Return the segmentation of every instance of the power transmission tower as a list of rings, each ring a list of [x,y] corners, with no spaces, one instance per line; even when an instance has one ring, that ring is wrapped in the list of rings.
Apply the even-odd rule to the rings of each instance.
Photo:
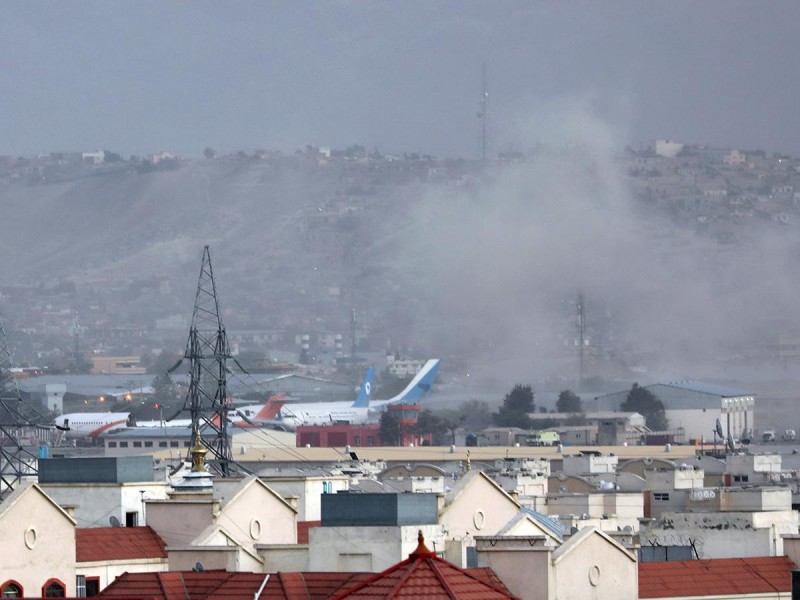
[[[190,410],[192,425],[192,440],[201,439],[211,454],[209,465],[222,477],[232,476],[235,465],[232,458],[232,441],[228,431],[228,414],[231,409],[227,401],[227,360],[232,358],[223,324],[221,319],[209,249],[207,244],[204,248],[200,274],[193,311],[193,316],[184,356],[189,362],[190,379],[189,388],[184,404],[184,410]],[[204,438],[198,435],[201,430],[214,433]]]
[[[12,369],[11,355],[2,321],[0,318],[0,500],[10,493],[25,478],[35,478],[38,473],[38,458],[34,451],[39,442],[38,432],[42,430],[51,431],[50,419],[22,400]]]

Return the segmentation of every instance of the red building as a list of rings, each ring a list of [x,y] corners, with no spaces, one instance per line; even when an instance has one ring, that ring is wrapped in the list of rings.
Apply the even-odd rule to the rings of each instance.
[[[380,437],[380,427],[378,423],[370,423],[358,425],[353,425],[345,423],[336,423],[327,425],[310,425],[297,427],[296,434],[296,443],[298,447],[361,447],[380,446],[384,445]],[[420,405],[391,405],[386,408],[397,418],[400,428],[400,446],[407,446],[430,445],[432,435],[415,433],[414,429],[420,409]]]

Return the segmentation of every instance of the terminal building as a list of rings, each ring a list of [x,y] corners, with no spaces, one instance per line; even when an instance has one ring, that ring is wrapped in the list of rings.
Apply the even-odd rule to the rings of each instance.
[[[725,436],[729,434],[736,440],[751,436],[754,425],[755,394],[723,388],[718,386],[700,383],[671,383],[642,386],[652,393],[663,403],[670,430],[684,429],[685,440],[712,441],[717,418],[721,422]],[[626,400],[629,390],[602,395],[586,402],[586,409],[594,411],[619,411],[622,404]]]

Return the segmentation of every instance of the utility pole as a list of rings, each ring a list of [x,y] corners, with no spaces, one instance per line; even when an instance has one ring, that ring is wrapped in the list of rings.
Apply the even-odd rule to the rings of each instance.
[[[351,367],[355,367],[356,357],[356,348],[357,344],[356,337],[356,327],[357,323],[356,310],[354,306],[352,309],[350,323],[351,350],[350,355],[350,363]]]
[[[482,89],[479,101],[479,107],[477,115],[481,123],[480,139],[481,153],[481,160],[485,162],[487,153],[487,129],[488,107],[488,94],[486,65],[485,62],[482,66]]]
[[[584,378],[585,340],[585,298],[583,292],[579,291],[577,298],[576,307],[578,342],[579,346],[578,350],[579,364],[579,387],[582,383]]]

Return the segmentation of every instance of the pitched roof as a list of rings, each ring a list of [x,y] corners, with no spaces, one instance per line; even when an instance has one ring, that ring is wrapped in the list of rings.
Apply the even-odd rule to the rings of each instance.
[[[639,598],[650,598],[720,596],[725,595],[787,592],[791,591],[791,571],[795,566],[786,556],[775,557],[761,557],[639,563],[638,567],[639,577]]]
[[[142,527],[120,527],[82,528],[76,529],[76,562],[85,562],[133,559],[156,558],[167,558],[166,546],[164,542],[153,529],[148,526]]]
[[[372,577],[350,589],[333,596],[331,600],[338,600],[348,598],[361,598],[388,599],[405,597],[449,600],[460,599],[478,600],[505,599],[514,597],[504,588],[457,567],[438,557],[425,546],[423,537],[420,531],[418,548],[407,559]]]
[[[145,598],[149,600],[204,600],[212,598],[216,600],[253,600],[257,595],[260,600],[326,600],[339,590],[351,588],[371,577],[373,573],[327,572],[284,573],[280,572],[267,575],[262,573],[230,572],[219,570],[209,570],[200,572],[188,571],[136,573],[124,573],[100,593],[99,597],[118,598]]]

